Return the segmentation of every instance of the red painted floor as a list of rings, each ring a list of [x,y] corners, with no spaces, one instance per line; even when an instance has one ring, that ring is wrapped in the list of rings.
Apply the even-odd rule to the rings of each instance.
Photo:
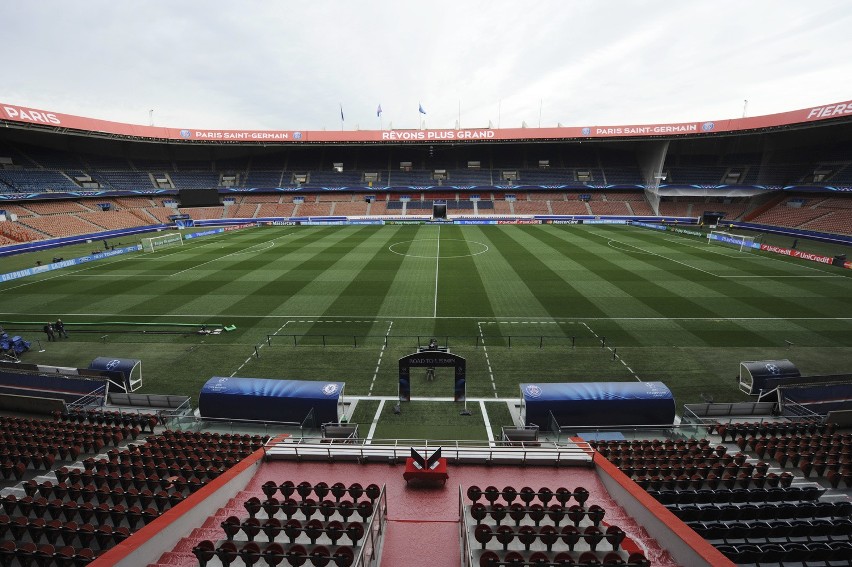
[[[501,489],[508,485],[555,489],[561,486],[571,489],[581,486],[590,491],[587,505],[598,504],[606,510],[605,523],[619,525],[657,567],[676,566],[674,560],[629,516],[610,498],[594,469],[578,467],[540,467],[458,466],[450,465],[450,478],[445,486],[436,488],[408,487],[402,477],[404,465],[324,463],[294,463],[279,461],[264,464],[245,490],[262,496],[260,486],[269,479],[280,484],[283,480],[335,483],[386,484],[389,524],[382,553],[382,567],[437,567],[460,565],[459,525],[459,487],[494,485]]]
[[[261,487],[264,482],[271,480],[279,484],[287,479],[296,482],[359,483],[363,486],[373,483],[386,486],[388,507],[388,523],[381,558],[381,567],[453,567],[460,564],[459,514],[459,490],[475,484],[483,488],[490,485],[500,488],[507,486],[557,489],[562,486],[571,489],[582,486],[591,492],[587,505],[598,504],[606,510],[605,523],[619,525],[652,562],[655,567],[675,567],[676,563],[646,532],[611,499],[593,469],[576,467],[549,467],[449,466],[449,480],[444,487],[408,487],[402,477],[404,465],[361,464],[308,462],[302,463],[277,461],[263,464],[240,496],[247,498],[252,495],[264,498]],[[164,555],[165,564],[184,566],[198,565],[193,556],[186,554],[196,542],[185,540],[182,547]]]

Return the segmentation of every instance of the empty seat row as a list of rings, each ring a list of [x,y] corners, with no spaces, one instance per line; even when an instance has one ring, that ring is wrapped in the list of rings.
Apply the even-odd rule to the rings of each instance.
[[[0,515],[0,539],[7,539],[10,535],[13,540],[20,542],[27,538],[34,543],[48,543],[54,546],[60,539],[67,546],[72,546],[76,540],[84,547],[91,547],[95,544],[102,550],[110,548],[128,538],[131,532],[127,527],[102,524],[95,526],[89,523],[79,524],[73,521],[65,523],[56,520],[46,521],[42,519],[30,520],[23,517],[10,518],[6,516]]]
[[[64,502],[58,499],[49,501],[42,499],[31,501],[27,497],[15,502],[3,500],[3,511],[8,515],[18,514],[20,517],[40,519],[48,518],[52,520],[63,519],[67,521],[74,521],[78,519],[86,524],[94,519],[101,523],[111,522],[116,525],[125,522],[131,529],[135,529],[140,520],[146,524],[157,518],[161,512],[169,507],[177,504],[180,500],[170,499],[163,501],[158,499],[140,506],[131,505],[100,503],[96,505],[90,502],[81,504],[71,501]]]
[[[527,486],[517,489],[511,486],[507,486],[500,490],[493,486],[488,486],[484,490],[475,485],[469,487],[466,492],[468,498],[475,504],[482,497],[492,504],[501,498],[506,504],[512,504],[517,498],[528,505],[537,500],[546,506],[553,498],[563,506],[572,498],[582,506],[587,500],[589,496],[589,491],[582,487],[578,487],[571,491],[563,487],[559,487],[555,491],[543,486],[537,491]]]
[[[795,476],[788,472],[763,474],[755,472],[751,475],[740,473],[735,476],[727,473],[720,476],[709,472],[705,478],[697,474],[690,477],[683,475],[677,477],[647,476],[642,475],[633,479],[641,488],[654,490],[667,489],[678,489],[683,490],[692,488],[696,490],[704,488],[715,490],[721,487],[730,489],[739,488],[750,488],[779,487],[786,488],[792,485]]]
[[[753,488],[678,490],[661,490],[647,489],[648,493],[663,504],[706,504],[715,503],[719,504],[734,503],[794,502],[805,501],[809,502],[817,500],[826,490],[816,485],[807,486],[793,486],[786,488],[777,487],[773,488]]]
[[[720,545],[716,548],[733,562],[739,564],[753,564],[762,563],[779,564],[800,564],[806,561],[811,562],[820,562],[824,565],[848,565],[849,558],[852,554],[852,543],[846,542],[840,542],[829,544],[822,542],[809,543],[794,542],[786,544],[774,543],[759,545],[745,544],[740,546]]]
[[[852,513],[852,502],[843,501],[841,502],[803,502],[795,504],[789,503],[764,503],[759,505],[753,503],[714,505],[668,504],[667,508],[684,521],[725,521],[766,519],[780,519],[846,518]]]
[[[235,516],[230,516],[220,524],[228,540],[232,540],[241,533],[250,541],[254,541],[256,537],[262,533],[272,542],[283,533],[292,545],[302,536],[306,537],[313,546],[321,536],[325,536],[333,545],[337,545],[337,541],[345,536],[350,540],[352,545],[358,545],[364,536],[365,532],[364,524],[360,522],[350,522],[345,525],[341,522],[334,520],[329,522],[325,522],[315,519],[303,523],[296,519],[289,519],[283,522],[275,518],[268,518],[262,522],[256,518],[240,519]]]
[[[586,519],[595,526],[599,526],[605,516],[605,510],[596,504],[587,508],[577,505],[566,507],[559,504],[554,504],[547,508],[540,504],[536,503],[527,507],[519,503],[513,503],[507,507],[500,503],[495,503],[487,506],[479,501],[470,506],[471,517],[479,523],[489,516],[498,526],[507,516],[515,521],[516,526],[528,518],[537,526],[546,518],[551,521],[557,526],[566,518],[576,526]]]
[[[728,436],[732,442],[737,437],[746,436],[744,437],[756,436],[767,437],[792,435],[797,434],[832,434],[836,429],[836,424],[830,423],[823,423],[812,420],[793,422],[746,422],[718,423],[709,427],[707,432],[720,434],[723,443]]]
[[[605,541],[610,545],[612,550],[618,550],[626,536],[623,530],[616,526],[610,526],[605,531],[596,526],[588,526],[581,530],[574,526],[567,525],[558,530],[555,526],[546,526],[536,527],[527,525],[516,528],[504,525],[495,527],[484,524],[477,524],[474,529],[474,539],[481,545],[481,549],[486,549],[487,545],[495,538],[505,552],[515,540],[529,552],[531,546],[537,542],[545,545],[548,551],[552,551],[554,545],[560,542],[568,546],[569,550],[573,552],[578,543],[582,542],[595,552],[600,542]]]
[[[312,499],[298,501],[294,499],[287,499],[281,502],[274,498],[261,501],[256,496],[245,501],[244,506],[248,513],[250,518],[255,518],[262,509],[267,518],[274,518],[280,511],[288,520],[297,514],[309,520],[316,512],[327,519],[337,515],[346,520],[355,513],[362,517],[365,521],[373,515],[374,509],[374,503],[368,499],[357,502],[345,499],[334,501],[328,499],[318,502]]]
[[[364,488],[360,483],[352,483],[348,487],[342,483],[335,483],[330,486],[324,482],[314,484],[303,482],[296,484],[292,481],[287,481],[277,484],[273,481],[266,481],[261,488],[267,498],[272,498],[278,491],[287,499],[296,494],[304,500],[315,494],[320,500],[331,494],[337,501],[347,496],[356,501],[364,495],[372,501],[379,497],[381,490],[377,484],[371,484]]]
[[[747,542],[754,543],[766,542],[805,541],[813,540],[832,541],[849,541],[852,536],[852,520],[845,518],[831,519],[820,518],[811,520],[798,519],[788,520],[762,520],[745,523],[741,522],[687,522],[687,525],[708,541],[723,541],[727,543]]]
[[[629,567],[649,567],[652,563],[640,552],[625,554],[610,552],[602,555],[588,551],[577,553],[562,551],[554,553],[547,553],[540,551],[529,553],[527,557],[519,551],[509,551],[503,554],[493,550],[489,550],[482,553],[479,560],[479,567],[501,567],[505,566],[520,567],[559,567],[579,565],[595,565]]]
[[[139,498],[148,493],[165,491],[170,492],[178,492],[187,495],[196,491],[207,483],[207,480],[192,476],[188,478],[181,476],[163,477],[153,474],[146,477],[142,474],[133,476],[128,473],[119,477],[94,475],[91,482],[84,484],[80,482],[61,482],[55,485],[47,481],[34,485],[32,480],[21,484],[26,495],[33,497],[39,495],[45,498],[55,497],[55,498],[86,502],[94,499],[105,501],[114,495],[127,498]]]
[[[96,553],[90,548],[76,548],[68,546],[57,548],[49,544],[36,545],[30,542],[17,543],[7,540],[0,542],[0,565],[7,567],[16,562],[20,565],[29,565],[35,562],[39,565],[45,565],[53,563],[61,567],[81,567],[93,561]]]
[[[240,543],[226,540],[215,544],[208,540],[202,540],[192,550],[199,562],[200,567],[206,567],[207,563],[215,557],[226,567],[239,560],[246,565],[253,565],[262,560],[271,567],[285,564],[294,566],[311,565],[319,567],[330,565],[337,567],[349,567],[355,562],[355,553],[351,547],[345,546],[334,547],[322,546],[306,546],[301,544],[283,545],[276,542],[265,544],[254,542],[248,542]]]
[[[71,410],[66,413],[54,412],[54,418],[58,421],[66,421],[80,423],[86,422],[93,425],[123,425],[127,427],[139,427],[143,432],[147,426],[152,434],[154,431],[154,427],[159,423],[159,419],[156,414],[146,413],[132,413],[115,411],[99,410]]]

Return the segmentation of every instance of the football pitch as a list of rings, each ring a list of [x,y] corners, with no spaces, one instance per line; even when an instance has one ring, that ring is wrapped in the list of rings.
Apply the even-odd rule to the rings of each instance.
[[[184,245],[115,257],[0,284],[0,320],[7,331],[35,342],[23,361],[85,368],[97,356],[141,358],[144,392],[196,396],[202,384],[213,376],[345,381],[345,395],[361,398],[350,418],[372,428],[377,437],[479,438],[511,421],[502,399],[517,399],[521,382],[620,381],[662,381],[672,390],[677,404],[745,399],[735,381],[740,361],[788,358],[806,375],[850,372],[852,365],[852,272],[810,262],[707,243],[706,239],[617,225],[547,225],[515,226],[405,225],[397,226],[262,227],[185,241]],[[475,416],[460,419],[458,404],[440,401],[453,396],[452,369],[438,368],[433,382],[413,370],[411,392],[417,399],[397,417],[391,411],[398,384],[398,359],[427,344],[431,336],[467,360],[467,395]],[[40,327],[61,316],[71,338],[48,343]],[[4,272],[35,263],[30,255],[0,259]],[[237,326],[230,333],[198,334],[202,325],[209,329]]]

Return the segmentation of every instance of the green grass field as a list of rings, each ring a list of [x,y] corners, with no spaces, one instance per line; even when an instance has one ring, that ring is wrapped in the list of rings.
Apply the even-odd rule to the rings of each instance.
[[[197,396],[200,386],[212,376],[342,380],[348,396],[396,396],[398,376],[397,360],[434,336],[467,359],[468,398],[517,398],[520,381],[664,381],[674,393],[678,407],[710,397],[717,401],[744,400],[734,381],[740,360],[790,358],[805,375],[848,372],[852,354],[852,274],[846,270],[758,252],[743,252],[697,238],[624,226],[428,226],[268,227],[187,241],[183,246],[127,255],[0,284],[0,322],[9,332],[43,344],[23,355],[26,362],[86,367],[97,356],[141,358],[145,392]],[[407,437],[430,426],[441,432],[430,436],[482,437],[486,426],[478,401],[472,401],[468,428],[458,424],[458,407],[447,402],[448,411],[414,410],[395,417],[388,402],[382,409],[375,435]],[[451,369],[438,369],[434,383],[413,373],[413,397],[452,397]],[[71,339],[48,344],[40,326],[61,316]],[[0,259],[3,272],[34,264],[35,255]],[[488,418],[493,429],[509,420],[508,412],[489,402]],[[237,330],[216,335],[199,335],[200,326],[236,325]],[[379,406],[375,403],[355,412],[367,429]],[[61,249],[67,259],[74,251]]]

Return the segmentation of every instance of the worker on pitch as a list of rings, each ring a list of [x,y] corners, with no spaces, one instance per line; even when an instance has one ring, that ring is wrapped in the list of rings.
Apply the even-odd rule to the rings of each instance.
[[[65,329],[64,324],[61,319],[57,319],[56,323],[53,325],[56,332],[56,338],[63,337],[67,339],[68,337],[67,331]]]
[[[46,334],[49,342],[52,341],[56,340],[54,329],[52,323],[48,323],[44,325],[43,330]]]

